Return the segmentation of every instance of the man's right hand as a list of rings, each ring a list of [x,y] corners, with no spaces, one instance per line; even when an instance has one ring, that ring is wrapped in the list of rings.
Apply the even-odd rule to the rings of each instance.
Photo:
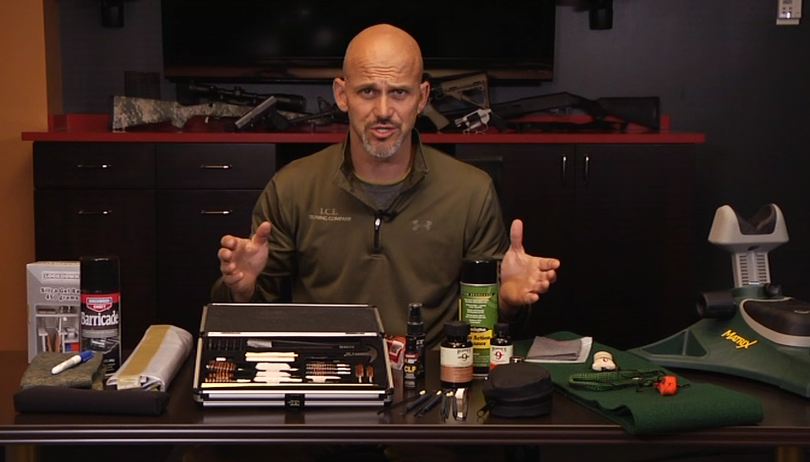
[[[264,268],[268,259],[268,250],[267,243],[271,228],[271,223],[266,221],[261,224],[251,238],[247,239],[228,235],[222,237],[218,256],[220,260],[220,268],[225,284],[229,287],[234,302],[241,303],[249,302],[252,298],[255,290],[257,278]]]

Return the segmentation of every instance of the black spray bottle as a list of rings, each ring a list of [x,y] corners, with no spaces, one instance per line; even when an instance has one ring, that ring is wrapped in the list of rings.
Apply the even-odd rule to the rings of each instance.
[[[418,378],[424,377],[425,369],[425,342],[424,325],[422,315],[422,303],[410,303],[408,307],[409,311],[406,337],[409,341],[413,337],[418,353],[416,376]]]

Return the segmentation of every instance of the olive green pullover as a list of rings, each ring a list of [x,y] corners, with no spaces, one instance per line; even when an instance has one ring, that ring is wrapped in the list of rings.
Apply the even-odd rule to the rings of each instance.
[[[405,334],[409,302],[422,302],[427,346],[432,346],[442,339],[444,322],[458,317],[459,283],[463,258],[471,257],[501,257],[508,248],[508,237],[492,180],[485,172],[419,142],[418,135],[414,132],[415,155],[411,172],[404,180],[399,194],[388,209],[379,211],[352,172],[347,140],[309,156],[294,161],[278,171],[266,187],[254,208],[252,223],[254,231],[263,220],[272,222],[268,264],[259,279],[254,302],[282,302],[284,280],[291,281],[292,301],[300,303],[359,303],[377,305],[386,334]],[[212,292],[214,301],[230,302],[230,293],[220,280]]]

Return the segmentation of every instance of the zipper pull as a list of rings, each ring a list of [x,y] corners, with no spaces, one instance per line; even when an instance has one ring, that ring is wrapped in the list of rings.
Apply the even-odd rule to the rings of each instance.
[[[381,249],[379,236],[381,227],[382,219],[378,214],[374,221],[374,243],[373,248],[374,252],[379,252]]]

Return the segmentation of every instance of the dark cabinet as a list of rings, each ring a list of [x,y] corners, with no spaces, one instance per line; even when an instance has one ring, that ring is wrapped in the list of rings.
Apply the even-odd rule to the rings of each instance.
[[[84,255],[115,254],[121,258],[122,341],[125,348],[135,348],[149,324],[170,323],[197,333],[202,306],[209,300],[210,289],[219,274],[217,252],[221,236],[227,234],[248,235],[250,231],[250,213],[258,195],[275,170],[274,144],[192,144],[36,142],[34,148],[36,260],[75,260]]]
[[[485,167],[492,175],[492,162],[500,164],[497,181],[505,219],[510,223],[515,217],[524,220],[524,246],[529,254],[558,257],[562,263],[556,284],[534,307],[529,328],[521,336],[539,335],[559,330],[568,330],[593,337],[597,341],[620,348],[642,345],[676,332],[696,320],[691,283],[692,260],[693,146],[687,145],[502,145],[458,145],[456,155],[461,159]]]
[[[120,259],[122,330],[121,339],[125,348],[132,348],[139,341],[147,327],[157,318],[156,270],[156,234],[154,176],[154,144],[84,143],[48,143],[36,142],[34,147],[35,223],[35,259],[40,260],[78,260],[80,256],[97,255],[118,255]]]

